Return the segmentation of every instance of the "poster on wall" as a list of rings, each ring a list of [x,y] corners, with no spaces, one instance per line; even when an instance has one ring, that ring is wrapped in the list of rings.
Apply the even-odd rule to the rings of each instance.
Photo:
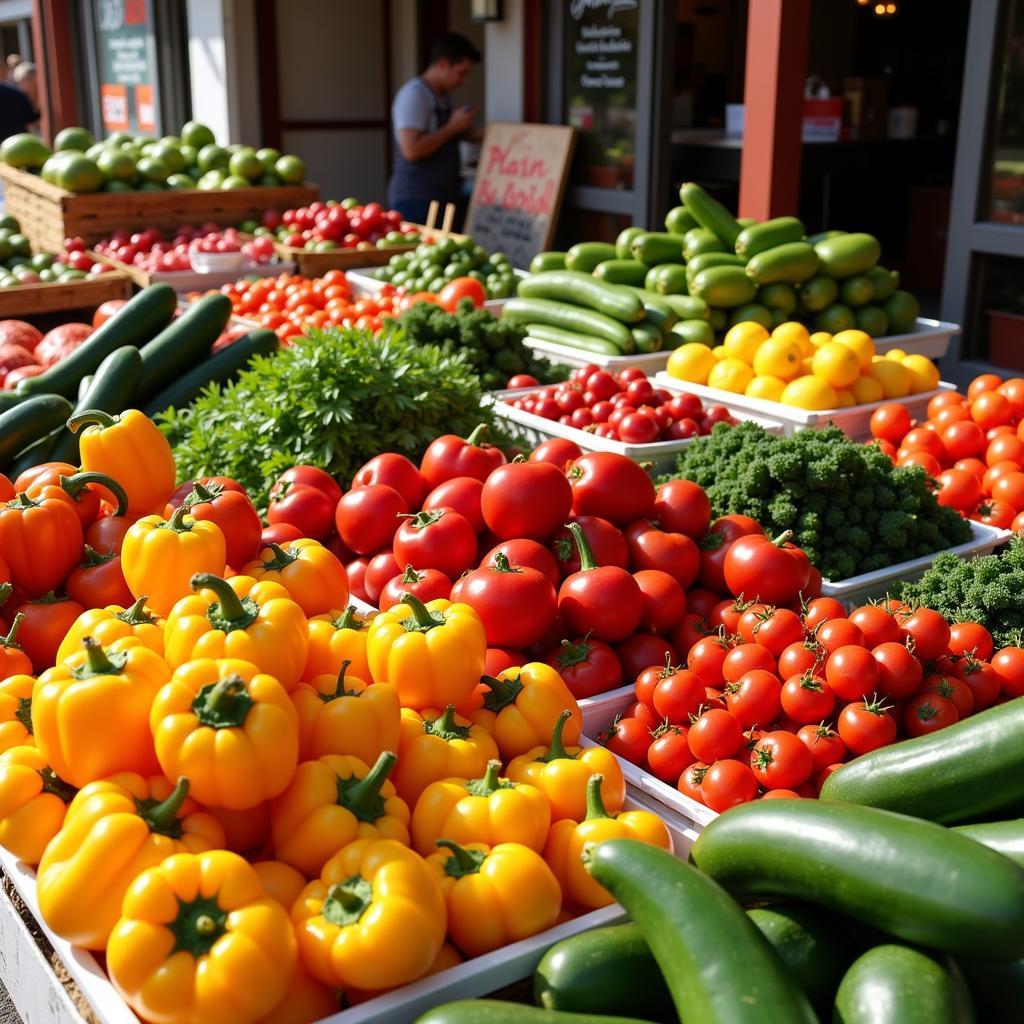
[[[96,35],[102,124],[107,133],[120,131],[151,135],[163,134],[158,109],[156,59],[151,0],[92,0]]]

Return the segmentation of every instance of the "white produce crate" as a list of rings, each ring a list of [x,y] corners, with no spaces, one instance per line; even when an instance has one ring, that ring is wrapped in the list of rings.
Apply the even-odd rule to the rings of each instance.
[[[904,405],[914,419],[925,419],[928,402],[938,394],[957,389],[953,383],[940,382],[939,388],[896,400],[891,399],[839,409],[820,411],[803,410],[767,400],[754,398],[680,380],[671,376],[666,372],[659,372],[655,378],[656,385],[671,390],[695,394],[706,402],[728,405],[782,425],[783,436],[790,436],[802,429],[821,429],[834,424],[855,441],[870,439],[870,419],[875,410],[881,406],[896,401]]]
[[[910,354],[920,354],[936,360],[940,359],[946,355],[952,338],[960,333],[960,326],[954,323],[919,317],[916,322],[914,330],[905,334],[888,335],[875,339],[875,347],[879,355],[897,347]]]
[[[481,956],[322,1019],[318,1024],[410,1024],[427,1009],[457,999],[483,997],[531,976],[544,953],[555,943],[581,932],[625,920],[625,912],[617,904],[586,914],[530,938]],[[0,975],[26,1024],[60,1023],[85,1024],[85,1017],[75,1008],[67,990],[5,894],[0,894]],[[139,1024],[139,1020],[118,994],[91,952],[78,949],[54,934],[42,921],[37,904],[35,871],[0,849],[0,867],[30,911],[100,1024]],[[698,835],[688,819],[666,810],[640,791],[628,791],[624,809],[644,809],[659,814],[669,827],[677,857],[685,857]]]
[[[596,721],[598,716],[602,716],[607,709],[611,709],[613,715],[620,711],[635,699],[635,687],[631,685],[627,685],[587,698],[583,698],[577,701],[583,717],[585,727],[589,717]]]
[[[562,345],[527,336],[524,343],[537,356],[553,363],[559,363],[574,367],[578,367],[591,364],[599,366],[613,373],[632,368],[639,368],[649,375],[653,375],[666,368],[672,349],[666,349],[653,353],[636,353],[629,355],[614,356],[588,352],[569,346]]]
[[[371,267],[348,271],[346,275],[355,296],[376,294],[383,289],[385,282],[375,277],[373,272],[376,268]],[[505,304],[512,295],[504,298],[489,299],[485,301],[483,307],[497,317]],[[517,278],[527,277],[527,272],[514,268],[513,272]]]

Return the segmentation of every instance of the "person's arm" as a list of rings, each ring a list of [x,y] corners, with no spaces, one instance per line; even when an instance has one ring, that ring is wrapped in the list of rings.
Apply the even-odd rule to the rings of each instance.
[[[415,162],[435,154],[449,139],[465,134],[472,126],[475,110],[469,106],[453,110],[447,123],[435,131],[428,132],[408,127],[397,127],[396,138],[403,157],[410,162]]]

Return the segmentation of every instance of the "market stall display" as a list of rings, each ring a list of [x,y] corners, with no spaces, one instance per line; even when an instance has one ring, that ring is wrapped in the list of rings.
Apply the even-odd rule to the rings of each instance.
[[[499,252],[489,254],[469,236],[448,236],[434,242],[424,242],[408,253],[399,253],[391,256],[386,265],[372,272],[372,277],[410,293],[426,292],[440,294],[451,282],[469,277],[483,287],[483,299],[503,299],[515,293],[516,275],[506,255]]]

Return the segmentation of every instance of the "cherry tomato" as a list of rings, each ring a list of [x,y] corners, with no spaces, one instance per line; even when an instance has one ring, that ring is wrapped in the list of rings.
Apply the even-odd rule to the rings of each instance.
[[[420,509],[424,497],[429,489],[426,482],[416,466],[404,456],[391,452],[386,452],[372,458],[357,471],[353,478],[352,487],[356,488],[373,484],[384,484],[393,488],[402,496],[408,511],[412,512]]]
[[[865,640],[862,632],[857,625],[847,618],[826,620],[815,632],[815,639],[829,655],[843,646],[864,646]]]
[[[695,483],[680,478],[662,483],[656,490],[654,517],[661,529],[670,532],[682,533],[695,540],[699,539],[708,531],[711,521],[711,503],[704,489]]]
[[[871,653],[877,667],[877,688],[880,693],[895,700],[903,700],[916,692],[921,684],[923,677],[923,670],[920,662],[903,643],[888,642],[875,647]]]
[[[671,722],[688,724],[691,716],[697,714],[706,697],[704,684],[697,675],[688,669],[677,668],[670,674],[659,681],[654,690],[652,703],[656,711]]]
[[[879,679],[878,666],[871,652],[865,648],[857,645],[845,645],[830,653],[825,665],[825,677],[828,684],[837,697],[844,701],[856,701],[873,692],[878,686]]]
[[[793,789],[806,781],[810,776],[814,766],[811,754],[805,744],[793,734],[781,729],[767,733],[759,740],[753,749],[751,757],[751,767],[756,780],[767,789]]]
[[[921,694],[934,694],[951,701],[954,705],[960,719],[967,717],[974,711],[974,704],[973,691],[964,680],[954,675],[938,674],[933,674],[925,677],[920,690]]]
[[[399,565],[412,564],[419,568],[436,568],[453,581],[477,563],[477,538],[472,526],[466,518],[451,508],[441,508],[418,513],[414,516],[403,519],[394,537],[393,548],[395,559]],[[507,644],[494,642],[498,646],[519,646],[511,643]]]
[[[700,783],[700,790],[702,802],[715,811],[722,812],[732,807],[752,800],[757,796],[758,782],[748,765],[734,759],[725,759],[717,762],[707,769]]]
[[[653,698],[655,689],[660,682],[673,674],[675,669],[672,665],[671,660],[666,658],[665,663],[651,665],[647,667],[638,674],[634,686],[635,694],[638,701],[653,708]]]
[[[1013,407],[1009,399],[998,391],[987,391],[971,401],[970,408],[972,420],[983,430],[1009,423],[1013,417]]]
[[[995,499],[1006,503],[1016,510],[1024,510],[1024,471],[1006,472],[993,482],[991,489],[991,496]]]
[[[545,540],[566,521],[572,506],[572,491],[566,476],[550,463],[513,462],[500,467],[491,473],[484,485],[481,497],[481,506],[485,523],[499,539],[525,538]]]
[[[333,528],[335,506],[322,490],[307,485],[285,481],[276,485],[272,491],[267,516],[269,524],[286,523],[297,528],[302,536],[322,541]]]
[[[977,623],[969,622],[950,624],[950,637],[948,648],[951,653],[962,655],[971,654],[976,658],[983,661],[989,660],[993,654],[994,646],[991,634],[985,627]]]
[[[636,718],[621,718],[614,721],[606,732],[599,737],[599,742],[613,753],[636,765],[643,765],[652,742],[650,733],[646,725]]]
[[[379,600],[385,587],[395,576],[403,574],[403,567],[398,564],[390,547],[373,555],[368,561],[363,579],[363,586],[372,604],[380,608]],[[418,591],[412,591],[418,596]]]
[[[844,619],[848,616],[845,608],[836,598],[826,597],[819,597],[809,602],[803,617],[807,629],[813,630],[822,623],[834,619]]]
[[[824,649],[812,638],[808,637],[803,642],[791,644],[782,652],[778,659],[777,669],[780,677],[787,680],[793,675],[801,675],[807,672],[818,674],[823,669],[826,656]]]
[[[556,589],[560,584],[562,575],[554,558],[548,549],[536,541],[527,539],[513,539],[502,542],[490,550],[480,561],[481,566],[494,565],[499,554],[503,555],[513,567],[519,566],[532,568],[544,574]]]
[[[704,802],[700,789],[700,784],[709,769],[709,765],[699,761],[687,766],[678,780],[676,788],[683,796],[692,800],[702,806]]]
[[[963,470],[949,469],[939,473],[936,497],[939,504],[962,512],[967,512],[978,504],[982,496],[980,481],[972,474]]]
[[[718,633],[700,639],[692,646],[687,656],[687,665],[701,680],[705,686],[718,687],[724,683],[723,669],[725,658],[730,649],[730,643]]]
[[[420,473],[430,488],[436,488],[447,481],[460,477],[473,478],[483,483],[492,472],[507,461],[501,449],[480,440],[488,425],[481,424],[465,439],[453,434],[446,434],[437,438],[429,444],[420,463]]]
[[[955,706],[950,700],[934,694],[920,694],[909,701],[904,710],[904,727],[908,736],[916,737],[937,731],[958,721],[958,714]]]
[[[392,487],[384,484],[371,484],[358,487],[345,493],[338,502],[334,512],[334,523],[340,537],[349,548],[358,554],[371,555],[390,547],[401,522],[401,516],[408,513],[409,509],[402,495]]]
[[[608,452],[591,452],[577,459],[567,471],[568,479],[571,485],[572,509],[576,515],[591,515],[603,518],[620,527],[653,516],[655,503],[655,488],[650,476],[636,462],[625,456]]]
[[[773,655],[765,648],[756,644],[739,644],[731,649],[724,658],[722,667],[724,679],[728,682],[736,682],[743,676],[751,671],[758,670],[774,673],[776,669],[776,661]]]
[[[899,403],[887,403],[880,406],[872,413],[870,421],[870,429],[872,437],[886,440],[897,446],[911,429],[912,423],[909,412],[905,406]]]
[[[688,735],[688,743],[696,759],[707,763],[732,757],[743,747],[744,741],[743,732],[740,724],[730,712],[722,709],[710,709],[704,711],[691,726]]]
[[[804,724],[819,722],[830,717],[835,707],[835,694],[821,676],[807,672],[803,674],[790,676],[783,685],[781,692],[781,705],[784,712],[794,721]]]
[[[273,543],[282,544],[294,540],[302,539],[305,535],[298,528],[288,523],[277,523],[264,528],[261,533],[260,547],[268,547]],[[99,520],[93,529],[101,524],[111,520]]]
[[[582,529],[598,564],[604,566],[617,566],[624,569],[629,567],[629,550],[626,539],[618,529],[608,521],[595,516],[572,516],[568,521],[577,523]],[[548,546],[556,561],[563,577],[569,577],[580,570],[579,552],[568,527],[564,526],[554,534]]]
[[[991,665],[999,677],[1002,695],[1008,698],[1013,698],[1024,695],[1024,649],[1014,646],[1008,646],[995,653],[991,660]]]
[[[615,647],[615,653],[621,665],[623,675],[627,678],[634,679],[645,667],[660,662],[664,663],[666,658],[673,664],[679,660],[676,647],[671,642],[660,636],[647,632],[639,631],[634,633]]]
[[[687,730],[674,725],[663,725],[655,729],[650,746],[647,751],[647,767],[655,776],[665,782],[674,784],[688,765],[696,761],[688,744]]]
[[[949,645],[951,633],[949,624],[939,613],[927,608],[919,608],[902,622],[902,628],[913,639],[913,654],[922,661],[931,661],[945,653]]]
[[[659,728],[664,725],[663,720],[659,717],[654,709],[638,701],[635,701],[627,707],[623,717],[631,717],[639,719],[652,733]]]
[[[826,725],[812,725],[808,724],[800,728],[796,735],[807,747],[811,754],[814,765],[814,772],[819,773],[830,765],[841,762],[846,754],[846,746],[837,732]]]
[[[1007,503],[996,500],[986,500],[979,505],[971,517],[985,525],[998,529],[1010,529],[1016,516],[1016,510]]]
[[[943,427],[938,438],[939,444],[926,450],[941,462],[945,459],[952,461],[972,457],[977,457],[985,450],[986,442],[984,431],[978,424],[970,420],[958,420]]]
[[[612,690],[622,685],[623,677],[622,667],[613,649],[607,644],[599,640],[585,638],[573,641],[563,641],[562,646],[550,653],[545,660],[550,665],[559,671],[570,691],[577,700]]]
[[[799,616],[790,609],[782,608],[767,609],[758,615],[756,625],[752,628],[750,640],[768,649],[778,659],[788,647],[795,643],[802,643],[805,636],[804,626]]]
[[[766,724],[775,720],[781,709],[781,684],[777,676],[771,671],[756,669],[746,673],[726,689],[726,705],[728,710],[744,727],[749,728],[759,724]]]
[[[737,595],[743,594],[773,605],[788,605],[796,602],[810,580],[810,562],[802,550],[788,542],[788,532],[773,540],[763,535],[742,537],[731,545],[724,559],[724,575],[731,592]]]
[[[892,707],[879,700],[869,700],[865,699],[847,704],[838,717],[838,728],[839,734],[849,751],[858,756],[892,743],[897,737],[897,723],[890,713]]]
[[[303,464],[292,467],[279,476],[275,482],[275,487],[283,483],[298,484],[309,486],[321,491],[334,506],[342,495],[342,489],[330,474],[316,466]],[[241,486],[236,484],[237,489],[241,490]],[[214,478],[219,480],[223,478]]]
[[[546,462],[552,464],[560,471],[564,471],[567,465],[582,456],[582,450],[571,440],[559,438],[552,438],[543,442],[531,452],[528,462]]]
[[[752,518],[741,515],[726,515],[716,519],[700,542],[701,556],[701,565],[699,573],[699,581],[701,586],[721,594],[729,593],[724,574],[724,561],[732,543],[742,536],[764,534],[763,527]]]
[[[385,611],[403,602],[406,594],[410,593],[424,603],[437,599],[448,600],[452,592],[451,580],[440,571],[432,568],[417,570],[408,565],[405,570],[389,579],[379,593],[377,603],[381,611]]]
[[[962,671],[962,679],[965,685],[970,689],[973,700],[973,711],[978,712],[984,710],[994,704],[1000,695],[1000,677],[991,664],[986,661],[976,659],[969,655],[964,663]]]

